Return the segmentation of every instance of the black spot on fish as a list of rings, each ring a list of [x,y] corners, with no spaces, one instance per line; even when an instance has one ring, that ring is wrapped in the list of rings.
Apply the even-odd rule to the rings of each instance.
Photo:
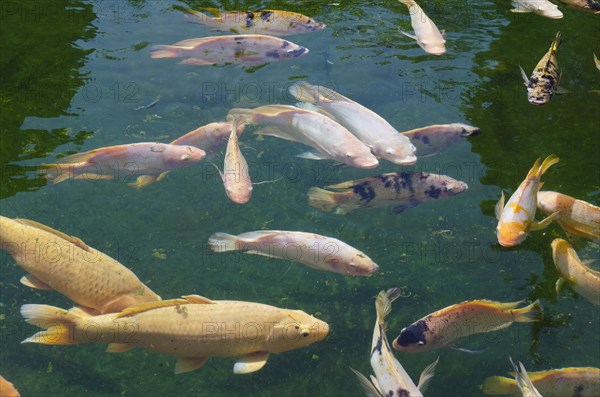
[[[430,143],[430,141],[428,137],[427,136],[423,136],[422,138],[422,142],[425,144],[429,145]]]
[[[398,396],[401,397],[410,397],[410,394],[408,390],[402,389],[398,389]]]
[[[353,191],[354,193],[359,195],[361,201],[365,201],[367,203],[373,200],[376,196],[374,189],[370,186],[368,182],[364,182],[356,186],[355,184],[353,187]]]
[[[234,40],[237,42],[242,42],[244,39],[244,37],[237,36],[233,38],[235,39]]]
[[[272,12],[268,11],[262,11],[260,16],[263,21],[267,21],[267,23],[272,15]]]
[[[304,47],[300,47],[299,49],[291,51],[288,51],[288,54],[293,57],[297,57],[300,56],[306,52],[306,50]]]
[[[279,58],[280,56],[279,51],[277,50],[271,50],[273,51],[268,51],[265,53],[266,57],[273,58]]]
[[[283,41],[282,46],[282,48],[285,48],[289,46],[289,42],[285,41]]]
[[[588,8],[596,11],[600,11],[600,3],[595,2],[597,1],[590,0],[586,0],[586,4],[585,8]]]
[[[429,197],[435,199],[439,198],[442,192],[442,189],[440,188],[436,188],[436,187],[432,185],[423,193]]]
[[[378,351],[381,356],[382,353],[382,334],[386,331],[382,329],[381,325],[379,325],[379,336],[376,344],[371,353],[371,355],[376,351]]]
[[[412,176],[414,175],[411,173],[397,173],[398,177],[399,187],[395,185],[396,192],[399,193],[400,189],[400,188],[409,190],[412,193],[416,192],[415,191],[413,185]]]
[[[409,346],[417,344],[420,342],[427,343],[425,339],[424,333],[430,330],[429,329],[426,323],[427,317],[426,319],[417,321],[412,325],[404,329],[396,339],[395,343],[400,346]]]
[[[574,397],[583,397],[584,386],[582,385],[578,385],[575,389]]]

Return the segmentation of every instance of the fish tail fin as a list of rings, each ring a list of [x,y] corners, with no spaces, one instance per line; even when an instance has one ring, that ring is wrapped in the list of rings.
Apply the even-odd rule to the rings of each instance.
[[[539,299],[529,305],[520,309],[516,309],[512,311],[514,317],[514,321],[519,322],[532,322],[541,321],[543,318],[543,309]]]
[[[540,177],[553,165],[559,162],[560,159],[557,156],[553,154],[547,157],[542,163],[537,174],[538,177]]]
[[[551,45],[551,51],[555,53],[560,46],[562,42],[562,35],[560,31],[558,31],[554,40]]]
[[[483,393],[493,395],[511,395],[516,392],[517,387],[515,380],[509,378],[498,376],[493,376],[485,379],[485,380],[481,386]]]
[[[239,250],[238,243],[238,237],[227,233],[217,232],[209,237],[208,243],[211,249],[215,252],[220,252],[235,251]]]
[[[47,305],[31,304],[26,304],[21,306],[20,312],[27,322],[45,329],[23,340],[22,343],[35,343],[53,345],[75,344],[80,342],[76,341],[74,337],[74,331],[76,326],[85,316],[83,311],[79,310],[70,311],[56,307]]]
[[[176,46],[166,45],[155,45],[150,48],[151,54],[151,58],[172,58],[181,56],[180,48]]]
[[[313,207],[323,211],[332,212],[339,214],[346,214],[355,209],[359,208],[359,205],[348,201],[349,197],[343,192],[332,192],[316,187],[311,187],[308,192],[308,204]]]

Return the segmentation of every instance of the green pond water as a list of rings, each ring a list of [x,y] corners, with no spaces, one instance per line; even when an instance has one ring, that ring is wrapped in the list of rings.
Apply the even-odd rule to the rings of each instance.
[[[0,373],[19,387],[23,396],[235,396],[364,396],[350,366],[370,375],[369,355],[374,317],[374,296],[382,289],[402,286],[405,297],[397,300],[389,319],[389,339],[396,337],[402,328],[433,311],[471,298],[509,301],[541,299],[546,315],[542,323],[516,324],[499,332],[469,337],[461,347],[488,350],[476,356],[452,350],[395,355],[413,379],[439,355],[441,359],[427,396],[482,396],[479,386],[487,376],[505,374],[510,370],[509,355],[532,371],[573,366],[600,366],[600,317],[598,309],[567,287],[557,298],[553,287],[558,276],[551,258],[550,241],[565,234],[557,224],[530,235],[523,244],[508,250],[496,242],[493,208],[502,190],[511,195],[536,159],[554,153],[562,160],[544,176],[545,186],[598,205],[600,201],[600,95],[600,73],[594,66],[592,52],[600,53],[600,17],[561,6],[565,19],[555,21],[531,14],[511,14],[509,1],[422,0],[423,9],[447,35],[447,53],[439,57],[426,54],[399,30],[412,31],[406,7],[395,1],[290,2],[112,1],[8,1],[0,5],[1,80],[0,207],[3,216],[32,219],[79,238],[125,264],[164,299],[195,293],[214,299],[246,300],[306,311],[331,324],[327,339],[309,347],[272,356],[262,371],[242,376],[232,374],[233,358],[214,358],[198,371],[174,376],[175,358],[141,350],[118,354],[104,353],[105,345],[49,346],[19,343],[38,329],[24,322],[18,311],[23,303],[42,303],[67,308],[73,303],[54,292],[29,289],[18,282],[24,271],[3,251],[0,267]],[[170,173],[165,180],[140,191],[128,187],[126,175],[115,181],[72,181],[48,186],[38,173],[40,165],[57,161],[61,156],[111,145],[150,141],[169,142],[199,126],[224,119],[230,108],[295,103],[285,90],[300,79],[330,87],[379,113],[400,131],[439,123],[462,122],[481,127],[482,134],[407,168],[383,161],[377,170],[363,170],[295,158],[305,148],[299,144],[245,133],[240,142],[256,181],[282,178],[276,182],[256,186],[250,203],[242,206],[229,202],[216,172],[208,161]],[[310,49],[309,55],[251,70],[235,65],[208,67],[177,65],[177,60],[149,58],[149,46],[217,34],[205,27],[185,22],[181,10],[185,8],[278,9],[300,12],[327,24],[324,31],[286,37]],[[318,211],[305,203],[308,188],[389,172],[414,169],[450,175],[467,183],[470,190],[453,198],[427,203],[394,216],[387,208],[361,211],[343,217]],[[298,230],[335,237],[359,248],[379,264],[381,270],[369,278],[353,278],[316,270],[291,262],[248,255],[212,254],[205,243],[213,232],[239,233],[262,229]],[[528,104],[518,65],[530,73],[560,29],[565,40],[557,55],[566,92],[540,108]],[[575,244],[582,258],[598,258],[598,245],[578,239]],[[207,159],[222,165],[224,149]],[[135,110],[159,97],[160,101],[151,108]]]

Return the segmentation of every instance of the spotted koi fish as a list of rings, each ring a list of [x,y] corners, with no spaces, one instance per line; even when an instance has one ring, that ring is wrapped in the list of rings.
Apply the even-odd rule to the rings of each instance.
[[[600,3],[595,0],[559,0],[563,3],[571,7],[579,9],[588,12],[596,14],[600,14]]]
[[[393,213],[399,213],[407,209],[415,207],[425,202],[442,198],[451,197],[468,190],[467,184],[444,175],[417,172],[407,173],[388,173],[333,185],[325,187],[336,191],[330,191],[316,187],[310,188],[308,194],[308,204],[320,210],[332,212],[343,215],[361,208],[376,208],[388,206],[393,206]]]
[[[495,208],[495,215],[499,222],[496,229],[498,242],[505,247],[511,247],[519,244],[524,241],[530,231],[541,230],[547,227],[553,220],[559,216],[558,211],[539,222],[535,222],[535,216],[537,204],[537,194],[541,186],[540,178],[550,167],[558,162],[559,158],[554,155],[550,155],[541,164],[538,158],[524,180],[519,187],[513,194],[506,205],[504,203],[505,199],[503,193]]]
[[[215,28],[218,31],[229,31],[239,34],[243,33],[248,34],[269,34],[277,36],[281,36],[318,31],[324,29],[326,25],[304,15],[295,12],[274,10],[246,11],[221,12],[221,10],[215,9],[205,9],[218,17],[212,17],[206,14],[193,10],[188,10],[185,17],[189,22],[196,23]]]
[[[371,382],[359,372],[351,368],[358,378],[368,396],[387,397],[422,397],[428,383],[434,375],[435,369],[439,359],[427,366],[421,374],[418,386],[413,382],[398,360],[394,356],[389,345],[386,334],[387,327],[385,319],[391,310],[391,303],[400,296],[400,291],[397,287],[386,291],[380,291],[376,299],[376,311],[377,315],[373,335],[370,360],[375,376],[371,376]]]
[[[472,300],[456,304],[437,311],[422,318],[411,325],[401,330],[400,334],[393,342],[393,349],[404,352],[423,352],[441,348],[450,348],[471,353],[479,353],[456,347],[460,340],[471,335],[490,332],[507,328],[514,322],[531,322],[540,321],[543,317],[542,306],[538,300],[523,308],[517,308],[521,302],[504,303],[487,300]]]
[[[190,39],[178,42],[173,45],[156,45],[151,48],[151,58],[162,58],[187,57],[179,64],[196,65],[219,65],[231,63],[239,63],[249,66],[256,66],[275,61],[295,58],[307,54],[308,49],[291,42],[273,36],[251,34],[247,35],[238,35],[218,36]]]
[[[531,382],[542,396],[546,397],[596,397],[600,395],[600,369],[591,367],[585,367],[575,368],[570,368],[554,369],[543,371],[528,373]],[[498,376],[487,377],[481,387],[485,394],[496,395],[503,395],[520,396],[521,393],[514,379]]]
[[[562,41],[561,33],[557,32],[555,39],[552,43],[549,50],[537,64],[530,78],[528,78],[524,70],[520,67],[521,74],[527,88],[528,102],[534,105],[542,105],[548,103],[557,91],[560,80],[561,74],[558,68],[556,53]]]

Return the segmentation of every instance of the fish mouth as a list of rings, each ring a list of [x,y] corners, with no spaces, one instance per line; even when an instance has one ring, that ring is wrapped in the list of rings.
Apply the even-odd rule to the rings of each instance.
[[[445,53],[446,51],[445,47],[444,49],[427,49],[426,52],[433,55],[439,56]]]
[[[288,55],[293,58],[301,56],[306,54],[309,52],[308,48],[303,47],[301,46],[296,50],[292,50],[288,51]]]
[[[415,155],[408,155],[410,156],[406,156],[400,159],[396,159],[393,161],[392,162],[397,165],[411,165],[416,164],[417,160],[417,156]]]
[[[366,169],[370,169],[375,168],[379,165],[379,161],[376,159],[374,159],[374,161],[369,160],[369,161],[360,162],[354,165],[357,166],[355,167]]]
[[[479,135],[481,133],[481,129],[480,129],[476,127],[472,127],[474,128],[466,129],[468,128],[463,128],[461,135],[463,137],[470,137]]]

